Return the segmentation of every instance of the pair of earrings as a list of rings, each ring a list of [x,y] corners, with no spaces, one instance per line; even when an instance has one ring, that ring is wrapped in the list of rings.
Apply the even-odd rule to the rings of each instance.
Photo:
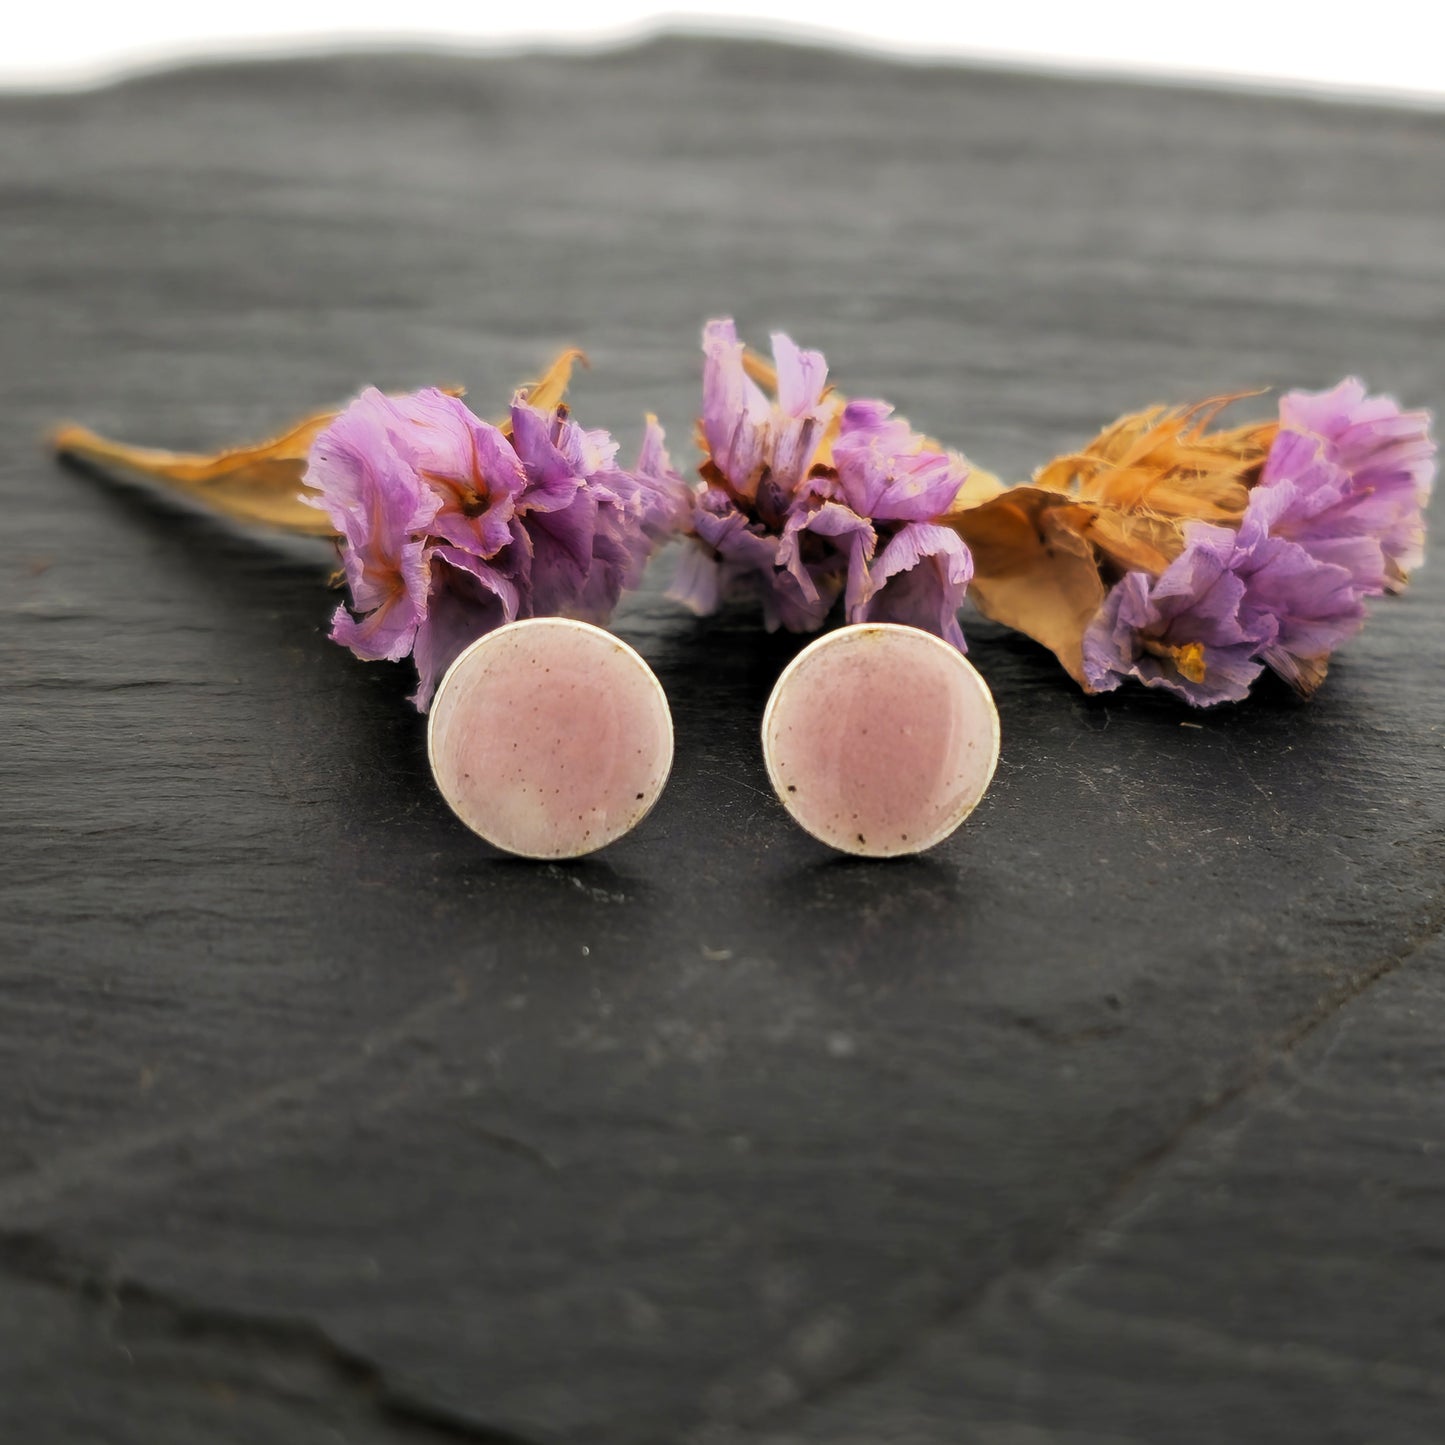
[[[462,822],[492,845],[536,860],[578,858],[620,838],[645,818],[665,787],[673,759],[672,716],[660,681],[639,654],[606,630],[580,621],[551,617],[515,621],[484,635],[458,655],[439,685],[429,716],[427,752],[440,793]],[[876,858],[916,853],[943,841],[972,812],[989,785],[999,754],[999,718],[986,682],[955,647],[928,632],[899,624],[865,623],[837,629],[808,645],[781,674],[763,714],[762,743],[769,778],[786,811],[814,838],[845,852]]]

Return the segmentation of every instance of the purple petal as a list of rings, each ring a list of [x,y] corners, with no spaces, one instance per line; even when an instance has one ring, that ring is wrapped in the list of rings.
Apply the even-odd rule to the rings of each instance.
[[[391,437],[399,454],[407,458],[425,485],[439,498],[440,506],[431,523],[431,531],[454,545],[481,557],[490,557],[507,544],[515,499],[527,485],[527,476],[511,444],[499,429],[475,416],[460,399],[434,389],[395,399],[392,404],[397,421]]]
[[[532,609],[535,615],[568,614],[585,588],[591,567],[598,512],[598,499],[590,490],[578,489],[570,506],[562,510],[536,513],[524,518],[532,549],[530,576]]]
[[[709,321],[703,331],[704,367],[702,428],[711,459],[739,496],[752,497],[768,459],[768,424],[772,408],[767,398],[746,373],[743,363],[743,348],[731,318]]]
[[[578,476],[591,477],[615,469],[619,444],[606,429],[586,429],[559,408],[551,414],[551,437],[554,446]]]
[[[869,570],[878,538],[870,522],[840,503],[827,502],[806,516],[805,529],[812,535],[829,538],[845,559],[846,573],[845,607],[850,617],[864,605],[875,584]],[[794,532],[791,537],[794,547],[802,550],[798,534]],[[788,544],[789,534],[785,532],[784,547]],[[830,575],[836,568],[825,568]]]
[[[1171,691],[1198,707],[1243,699],[1264,667],[1258,653],[1275,639],[1276,624],[1269,615],[1246,608],[1246,584],[1234,571],[1236,535],[1228,529],[1196,523],[1187,530],[1185,551],[1156,579],[1140,572],[1127,573],[1111,590],[1082,640],[1085,677],[1094,691],[1111,690],[1127,677]]]
[[[1160,619],[1150,600],[1150,578],[1143,572],[1128,572],[1109,592],[1085,633],[1082,644],[1083,671],[1090,688],[1096,692],[1113,691],[1132,675],[1138,652],[1138,634]]]
[[[422,542],[404,542],[386,571],[380,567],[375,550],[367,551],[365,561],[361,549],[348,548],[343,556],[353,609],[362,616],[354,617],[340,606],[332,619],[331,639],[351,649],[357,656],[367,660],[398,660],[407,655],[418,627],[425,620],[430,580],[430,556]]]
[[[789,517],[785,525],[774,556],[776,565],[793,578],[802,596],[811,602],[819,602],[822,596],[818,583],[803,556],[799,535],[808,528],[809,514],[799,512]]]
[[[821,353],[801,351],[784,333],[775,333],[772,338],[778,381],[778,404],[771,408],[767,464],[774,486],[789,496],[804,482],[837,406],[824,400],[827,366]]]
[[[423,485],[406,459],[398,454],[393,439],[393,412],[391,400],[373,388],[364,392],[315,439],[308,457],[305,483],[319,492],[321,502],[336,530],[349,544],[364,546],[374,543],[384,552],[393,553],[405,536],[427,529],[440,503]]]
[[[433,569],[433,584],[426,621],[417,631],[413,656],[418,674],[418,687],[411,699],[418,710],[426,713],[443,674],[460,653],[479,637],[517,616],[517,590],[490,565],[456,548],[437,548]]]
[[[654,547],[685,529],[691,514],[691,492],[673,466],[665,444],[665,433],[655,417],[649,415],[634,472],[639,494],[641,525]]]
[[[318,489],[321,501],[342,537],[342,561],[356,618],[340,613],[333,621],[331,637],[367,659],[394,659],[404,656],[426,611],[429,577],[425,536],[439,504],[393,446],[390,424],[393,414],[390,400],[373,390],[364,393],[317,437],[308,459],[307,482]]]
[[[511,406],[512,443],[525,470],[527,486],[518,499],[518,511],[531,513],[552,512],[570,507],[584,479],[570,458],[555,443],[550,413],[541,412],[525,404],[525,393],[518,392]]]
[[[714,554],[695,541],[687,545],[681,554],[667,597],[678,602],[698,616],[709,616],[717,611],[721,603],[722,566]]]
[[[801,350],[784,332],[774,332],[771,339],[778,380],[778,403],[785,416],[802,417],[814,411],[820,406],[826,386],[828,367],[822,352]]]
[[[891,417],[892,408],[879,401],[849,402],[833,452],[841,487],[851,508],[875,520],[932,521],[946,511],[969,475],[968,465],[962,458],[929,445],[904,420]]]
[[[871,595],[858,609],[850,609],[849,621],[889,621],[915,626],[946,639],[961,651],[966,651],[965,639],[957,617],[973,573],[972,557],[962,539],[951,529],[934,524],[910,523],[901,528],[887,544],[872,567],[870,578]]]
[[[650,550],[646,537],[639,529],[632,511],[617,500],[599,501],[593,536],[590,568],[581,591],[568,610],[569,615],[601,625],[609,619],[624,592],[633,588],[640,582]]]
[[[1362,382],[1350,377],[1328,392],[1289,393],[1280,402],[1281,428],[1262,473],[1260,487],[1291,486],[1292,505],[1276,524],[1280,533],[1300,543],[1315,556],[1350,568],[1356,590],[1365,595],[1401,587],[1408,573],[1423,563],[1424,509],[1430,497],[1435,473],[1435,450],[1428,412],[1404,412],[1390,396],[1367,396]],[[1340,546],[1361,540],[1379,545],[1378,567],[1368,548]]]
[[[1288,517],[1293,501],[1287,486],[1254,489],[1237,540],[1233,568],[1246,585],[1245,613],[1260,618],[1259,631],[1267,624],[1273,635],[1262,652],[1270,666],[1296,684],[1302,679],[1301,663],[1322,660],[1362,627],[1365,616],[1363,596],[1350,569],[1324,559],[1316,552],[1274,531],[1281,517]]]
[[[719,561],[718,594],[723,602],[754,596],[761,602],[766,630],[812,631],[821,626],[841,587],[841,576],[823,578],[824,587],[810,575],[806,588],[792,572],[779,565],[780,538],[748,520],[727,495],[716,489],[706,489],[699,498],[694,513],[694,530],[701,541],[713,551]]]
[[[359,618],[350,613],[344,605],[339,605],[333,614],[329,638],[349,649],[360,659],[376,661],[399,661],[411,651],[418,625],[417,611],[390,600],[381,606]]]

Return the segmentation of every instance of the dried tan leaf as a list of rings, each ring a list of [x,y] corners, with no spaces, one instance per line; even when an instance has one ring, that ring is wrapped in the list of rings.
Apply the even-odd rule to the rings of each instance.
[[[1081,639],[1105,597],[1096,551],[1085,536],[1097,512],[1095,507],[1037,487],[1025,485],[1002,490],[972,505],[954,508],[946,519],[960,534],[973,555],[975,569],[968,596],[985,616],[1022,632],[1053,651],[1068,673],[1084,687]]]
[[[766,391],[776,395],[777,389],[777,372],[772,360],[745,346],[742,359],[744,370],[752,380]]]
[[[1265,659],[1271,668],[1284,679],[1300,698],[1308,701],[1323,683],[1327,675],[1330,657],[1328,653],[1313,657],[1298,657],[1278,648],[1272,648],[1265,653]]]
[[[51,443],[57,454],[111,474],[160,484],[185,494],[230,518],[296,533],[329,536],[334,532],[325,513],[302,502],[303,476],[310,444],[338,413],[331,410],[305,418],[277,438],[262,443],[230,449],[214,455],[184,454],[117,443],[76,425],[63,426],[52,435]]]
[[[294,533],[329,536],[335,533],[326,514],[301,499],[310,491],[303,480],[311,442],[341,413],[333,408],[301,419],[279,437],[210,455],[177,453],[114,442],[76,424],[61,426],[49,439],[55,453],[112,475],[159,484],[187,496],[232,519]],[[521,387],[529,404],[549,410],[562,404],[575,363],[587,364],[585,354],[574,348],[561,353],[538,380]],[[462,396],[464,387],[444,387],[449,395]],[[509,433],[509,419],[499,424]]]
[[[1173,519],[1125,512],[1099,504],[1084,534],[1100,551],[1112,575],[1133,570],[1158,575],[1178,556],[1183,546],[1182,523]]]
[[[1274,420],[1211,432],[1209,428],[1224,407],[1237,398],[1230,396],[1178,408],[1157,406],[1118,419],[1078,453],[1057,458],[1039,470],[1033,484],[1083,500],[1097,501],[1129,517],[1206,521],[1237,526],[1247,504],[1248,494],[1279,428]]]
[[[586,368],[590,366],[587,356],[579,348],[568,348],[558,355],[539,379],[522,387],[529,405],[544,411],[553,410],[564,401],[574,367],[579,364]],[[510,419],[498,424],[505,431],[510,432]]]
[[[979,506],[996,498],[1010,488],[995,475],[974,467],[970,464],[970,470],[943,520],[948,523],[958,514]]]

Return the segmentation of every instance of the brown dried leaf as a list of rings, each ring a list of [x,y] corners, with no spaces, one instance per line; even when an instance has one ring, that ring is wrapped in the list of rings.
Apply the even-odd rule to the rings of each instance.
[[[970,470],[947,513],[941,520],[948,523],[957,515],[995,499],[1009,489],[997,476],[970,465]]]
[[[1271,648],[1263,655],[1270,668],[1283,678],[1301,699],[1308,701],[1323,683],[1326,677],[1330,660],[1328,653],[1313,657],[1297,657],[1279,648]]]
[[[568,348],[558,355],[539,379],[522,387],[528,404],[541,410],[550,411],[562,404],[569,386],[574,365],[579,364],[586,368],[591,364],[584,352],[577,348]],[[510,435],[510,419],[498,424]]]
[[[766,391],[775,395],[777,391],[777,372],[774,363],[766,357],[750,348],[744,348],[742,361],[745,372],[754,382]]]
[[[1158,575],[1177,557],[1183,546],[1182,522],[1161,517],[1128,513],[1100,505],[1084,534],[1100,551],[1112,574],[1136,570]]]
[[[186,454],[132,446],[108,440],[78,425],[62,426],[50,437],[56,454],[111,474],[158,483],[181,492],[231,518],[296,533],[327,536],[334,533],[326,514],[302,502],[303,476],[311,442],[338,413],[329,411],[307,417],[273,440],[212,455]]]
[[[307,416],[275,439],[225,450],[214,455],[177,453],[114,442],[77,425],[62,425],[49,439],[56,454],[110,474],[161,485],[184,494],[234,520],[301,534],[330,536],[335,534],[327,515],[301,499],[311,491],[303,481],[310,444],[340,412],[334,409]],[[585,354],[574,348],[561,352],[539,379],[521,388],[530,404],[549,411],[562,403],[575,363],[587,364]],[[462,396],[464,387],[444,387],[449,395]],[[509,433],[510,419],[499,424]]]
[[[1082,639],[1106,592],[1094,547],[1086,538],[1098,508],[1037,487],[1025,485],[1001,490],[981,499],[965,498],[968,485],[945,520],[961,535],[973,555],[975,569],[968,596],[984,615],[1022,632],[1052,650],[1073,679],[1087,688],[1082,669]]]
[[[1035,474],[1034,485],[1082,500],[1097,501],[1129,517],[1175,520],[1201,520],[1237,526],[1247,504],[1248,494],[1279,428],[1273,420],[1212,432],[1208,429],[1223,408],[1238,397],[1223,397],[1186,407],[1155,407],[1120,418],[1080,451],[1052,461]]]

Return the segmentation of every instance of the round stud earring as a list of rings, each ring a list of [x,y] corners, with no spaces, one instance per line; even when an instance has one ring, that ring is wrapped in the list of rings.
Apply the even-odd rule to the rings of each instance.
[[[984,796],[997,763],[1000,741],[998,714],[986,682],[959,651],[941,638],[913,627],[887,623],[863,623],[835,630],[807,646],[786,668],[772,691],[763,720],[763,749],[770,780],[789,814],[811,835],[834,848],[860,856],[883,857],[920,853],[953,833]]]
[[[494,846],[523,857],[552,860],[579,857],[603,847],[629,832],[651,810],[667,779],[673,756],[673,728],[667,700],[657,677],[637,653],[606,630],[580,621],[551,617],[515,621],[484,635],[461,653],[442,678],[430,711],[427,745],[432,772],[443,797],[462,822]]]

